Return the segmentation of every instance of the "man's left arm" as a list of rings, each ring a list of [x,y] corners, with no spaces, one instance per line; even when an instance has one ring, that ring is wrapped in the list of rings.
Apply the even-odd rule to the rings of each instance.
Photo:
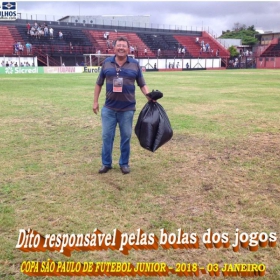
[[[151,98],[146,95],[149,93],[149,89],[148,89],[147,85],[144,85],[144,86],[140,88],[142,92],[150,102]]]

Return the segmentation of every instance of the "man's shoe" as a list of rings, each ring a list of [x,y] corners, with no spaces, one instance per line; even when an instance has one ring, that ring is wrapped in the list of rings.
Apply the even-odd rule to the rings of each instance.
[[[112,167],[108,167],[103,165],[99,171],[98,173],[102,174],[103,173],[107,173],[111,168],[112,170]]]
[[[127,166],[121,166],[120,168],[123,174],[127,174],[130,173],[130,168]]]

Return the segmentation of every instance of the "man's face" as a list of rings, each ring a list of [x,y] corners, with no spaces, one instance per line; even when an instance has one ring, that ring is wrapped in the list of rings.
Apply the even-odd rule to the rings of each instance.
[[[114,49],[114,54],[115,52],[116,56],[121,57],[126,57],[128,53],[129,47],[128,49],[128,45],[126,41],[116,41]]]

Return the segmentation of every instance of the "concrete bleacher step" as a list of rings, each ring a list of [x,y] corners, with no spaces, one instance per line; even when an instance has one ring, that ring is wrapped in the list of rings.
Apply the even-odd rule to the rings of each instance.
[[[201,45],[196,43],[196,37],[194,36],[174,35],[174,36],[181,44],[186,46],[188,51],[195,57],[202,57],[207,58],[216,56],[216,50],[219,49],[219,56],[228,56],[229,58],[229,52],[222,47],[215,39],[208,36],[200,36],[199,39],[199,43],[203,40],[205,44],[208,43],[210,44],[210,48],[213,49],[213,53],[209,52],[201,52],[200,54]]]
[[[6,55],[13,54],[14,52],[14,48],[13,46],[17,38],[14,38],[9,28],[9,26],[1,25],[0,26],[1,41],[0,48],[0,54],[2,55]]]

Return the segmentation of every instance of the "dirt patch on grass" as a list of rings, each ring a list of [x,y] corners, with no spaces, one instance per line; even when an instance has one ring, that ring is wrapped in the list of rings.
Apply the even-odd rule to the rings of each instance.
[[[273,220],[276,221],[274,215],[269,215],[272,220],[268,219],[266,211],[263,214],[255,204],[259,204],[265,207],[265,201],[269,200],[275,203],[280,199],[279,185],[280,163],[279,165],[280,145],[279,135],[275,134],[258,134],[232,142],[225,140],[216,140],[186,135],[176,135],[172,140],[172,150],[168,151],[172,162],[170,168],[166,168],[162,176],[173,176],[178,183],[169,188],[173,195],[169,197],[177,206],[170,216],[182,215],[183,216],[186,210],[193,216],[202,215],[208,211],[212,215],[217,215],[223,220],[224,226],[228,224],[228,219],[232,221],[239,221],[241,217],[243,226],[252,212],[263,216],[261,220],[263,225],[271,226]],[[186,200],[189,205],[186,207]]]

